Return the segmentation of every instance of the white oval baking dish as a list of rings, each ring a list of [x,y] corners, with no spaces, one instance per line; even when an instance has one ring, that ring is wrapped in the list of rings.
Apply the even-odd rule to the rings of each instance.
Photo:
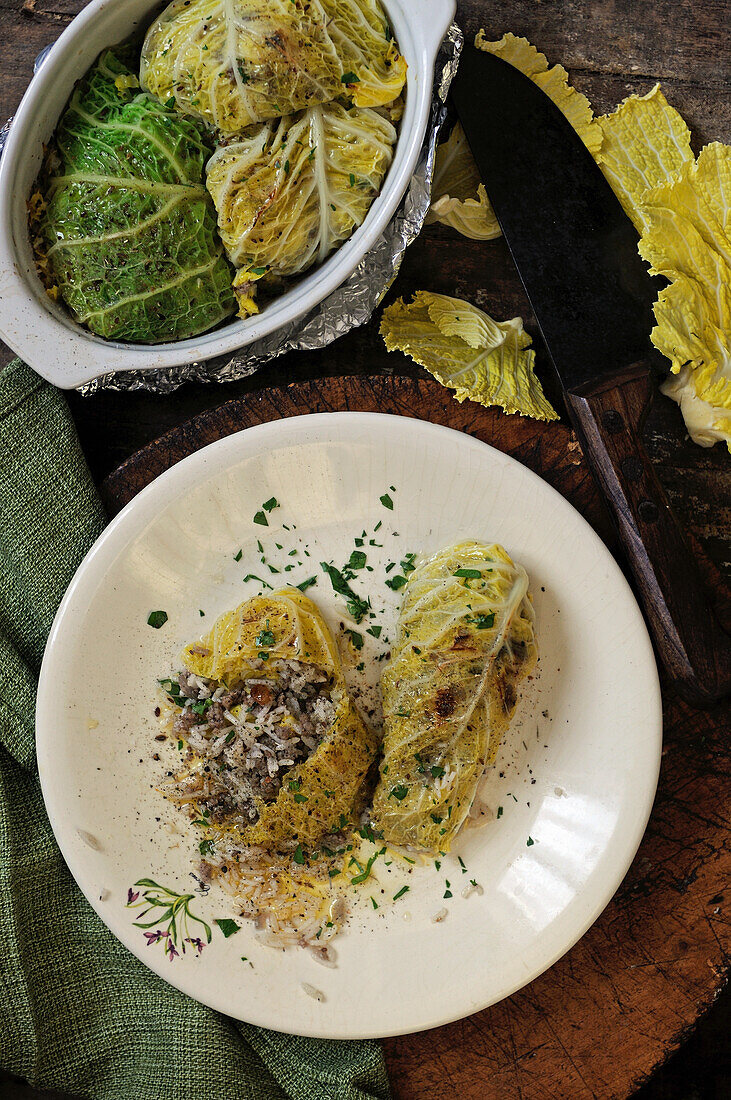
[[[151,346],[101,340],[74,322],[63,306],[50,300],[36,273],[27,228],[26,202],[41,165],[43,143],[49,140],[76,81],[87,71],[103,48],[115,45],[149,23],[160,6],[159,0],[93,0],[57,40],[31,83],[19,107],[0,161],[0,337],[41,375],[61,388],[75,388],[107,372],[167,368],[231,353],[306,313],[336,289],[351,273],[378,238],[398,206],[414,169],[429,118],[435,56],[455,13],[456,0],[382,0],[400,48],[408,63],[406,104],[394,159],[383,186],[361,227],[328,260],[252,318],[231,322],[209,333],[191,339]]]

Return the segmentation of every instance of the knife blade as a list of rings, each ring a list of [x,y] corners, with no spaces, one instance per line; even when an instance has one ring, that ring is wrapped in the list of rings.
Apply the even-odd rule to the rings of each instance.
[[[664,281],[651,277],[637,250],[638,234],[594,159],[560,109],[529,77],[498,57],[467,44],[452,89],[453,100],[483,182],[532,307],[551,362],[562,384],[567,411],[615,521],[661,661],[681,695],[695,704],[708,705],[731,690],[731,641],[715,619],[704,591],[699,571],[642,444],[642,431],[655,392],[650,369],[660,364],[651,344],[652,306]]]

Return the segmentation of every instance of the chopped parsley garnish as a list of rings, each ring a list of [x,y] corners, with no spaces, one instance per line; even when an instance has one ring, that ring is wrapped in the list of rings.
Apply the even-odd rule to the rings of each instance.
[[[161,628],[168,620],[168,614],[163,610],[157,610],[151,612],[148,617],[147,624],[155,629]]]
[[[341,874],[341,871],[338,869],[330,869],[328,873],[329,877],[333,878]]]
[[[463,873],[467,873],[467,869],[461,856],[458,856],[458,861],[460,865],[462,872]]]
[[[441,861],[437,860],[435,860],[434,863],[436,869],[439,870],[441,866]]]
[[[527,846],[533,846],[535,842],[531,836],[529,836],[526,842]]]
[[[403,574],[406,574],[416,569],[414,562],[416,555],[414,552],[406,555],[404,559],[400,563]]]
[[[445,879],[446,888],[445,892],[443,896],[445,899],[452,898],[453,896],[450,887],[450,881]]]
[[[379,499],[383,506],[390,510],[393,510],[393,500],[389,494],[383,494]]]
[[[357,570],[361,569],[365,566],[367,558],[365,552],[358,550],[354,550],[351,554],[347,566],[348,569],[353,570]]]
[[[296,586],[301,592],[305,592],[307,588],[317,583],[317,576],[311,576],[311,577],[302,582]]]
[[[378,625],[375,625],[367,628],[366,633],[370,634],[375,638],[379,638],[381,634],[382,630],[382,626]]]
[[[245,583],[251,580],[255,580],[259,582],[263,587],[268,589],[273,590],[271,585],[258,576],[253,574],[247,574],[243,579],[244,583]]]
[[[443,817],[432,813],[430,816],[432,821],[436,824],[441,824],[443,820]]]
[[[407,583],[406,577],[400,574],[398,574],[391,578],[386,580],[386,585],[393,590],[397,591]]]
[[[174,108],[176,104],[176,100],[174,96],[170,96],[165,102],[164,106],[167,108]]]
[[[362,649],[364,642],[363,635],[354,630],[350,629],[346,632],[350,635],[351,642],[356,650]]]
[[[349,177],[350,183],[350,187],[353,187],[355,184],[355,176],[352,172]]]
[[[495,612],[491,612],[487,614],[478,614],[474,617],[470,616],[466,616],[466,621],[475,623],[478,629],[488,629],[493,627],[495,619]]]
[[[442,778],[445,774],[445,769],[438,765],[434,765],[430,767],[432,777],[437,778]]]
[[[467,568],[459,568],[453,575],[456,577],[467,579],[480,579],[482,575],[480,570]]]
[[[199,609],[199,615],[200,617],[204,617],[205,616],[205,612],[201,609]]]
[[[226,918],[221,919],[216,919],[214,923],[218,925],[218,926],[226,939],[240,930],[240,926],[234,920]]]
[[[256,646],[267,647],[274,645],[275,639],[273,632],[268,629],[260,631],[257,635],[255,641]]]
[[[305,855],[302,848],[301,844],[302,843],[298,844],[293,856],[294,862],[302,866],[305,862]]]
[[[356,623],[360,623],[369,609],[369,603],[361,598],[354,592],[341,572],[335,567],[325,562],[321,562],[321,568],[329,575],[334,591],[346,598],[348,611]]]
[[[399,801],[401,801],[407,796],[408,792],[408,788],[402,785],[394,786],[389,793],[389,797],[393,796]]]
[[[497,810],[497,819],[499,819],[503,814],[503,807],[499,806]]]
[[[366,881],[370,875],[371,869],[376,859],[385,852],[385,849],[380,849],[373,854],[368,860],[365,868],[361,868],[361,874],[354,876],[351,880],[351,884],[358,885]],[[352,860],[351,862],[356,862],[356,865],[360,867],[357,861]]]
[[[400,709],[394,712],[396,716],[403,717],[410,717],[412,712]]]
[[[345,72],[341,77],[341,83],[348,85],[360,82],[359,77],[353,72]]]
[[[271,497],[270,499],[263,503],[262,508],[268,513],[269,513],[279,506],[279,502],[275,497]]]
[[[226,744],[230,744],[233,740],[235,737],[235,731],[231,730],[227,735],[224,742]]]
[[[375,533],[380,529],[382,525],[382,521],[380,519],[374,527],[374,533]]]
[[[263,511],[258,511],[254,517],[253,522],[264,526],[268,526],[268,521],[266,515]]]
[[[200,701],[196,701],[191,704],[191,709],[196,715],[201,716],[205,714],[206,710],[210,708],[213,704],[213,699],[207,698]]]
[[[201,855],[205,856],[213,853],[214,849],[214,843],[211,839],[207,839],[200,842],[199,847],[199,851]]]
[[[182,695],[178,681],[170,679],[163,679],[158,681],[160,685],[171,700],[173,702],[180,707],[184,707],[186,701],[186,697]]]
[[[374,910],[378,909],[379,907],[378,903],[375,900],[371,895],[370,899]]]
[[[295,803],[303,803],[309,801],[308,796],[300,793],[295,793],[294,798]]]
[[[394,895],[393,900],[395,901],[402,897],[405,893],[409,891],[409,886],[405,885]]]

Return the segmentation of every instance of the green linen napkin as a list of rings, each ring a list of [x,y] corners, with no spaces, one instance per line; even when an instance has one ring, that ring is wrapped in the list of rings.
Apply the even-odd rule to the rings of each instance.
[[[380,1045],[370,1042],[318,1041],[284,1035],[238,1023],[200,1005],[170,987],[140,963],[107,930],[76,887],[58,851],[44,810],[34,758],[34,707],[36,682],[45,641],[58,605],[77,566],[106,521],[80,449],[63,396],[16,359],[0,375],[0,954],[0,1066],[36,1085],[100,1100],[276,1100],[290,1096],[296,1100],[388,1098],[389,1088]]]

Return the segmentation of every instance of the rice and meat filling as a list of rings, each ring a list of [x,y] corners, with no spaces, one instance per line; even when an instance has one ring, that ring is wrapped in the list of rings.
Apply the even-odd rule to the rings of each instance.
[[[173,734],[185,742],[190,750],[186,772],[166,794],[180,804],[189,804],[215,824],[249,826],[259,821],[258,798],[268,803],[276,799],[288,770],[305,761],[320,744],[335,720],[337,709],[332,697],[334,679],[319,667],[288,658],[268,661],[256,660],[249,662],[255,675],[231,686],[184,670],[173,680],[162,683],[171,699],[182,709],[173,722]]]

